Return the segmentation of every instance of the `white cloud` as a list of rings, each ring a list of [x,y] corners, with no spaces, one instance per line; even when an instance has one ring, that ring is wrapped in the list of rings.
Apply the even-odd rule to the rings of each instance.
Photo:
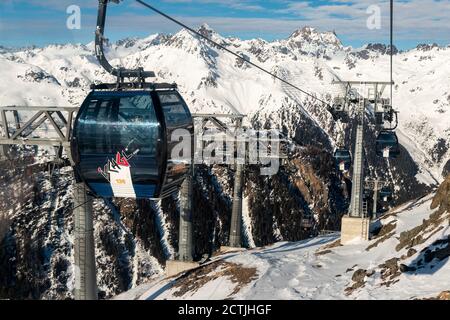
[[[259,4],[262,1],[248,0],[163,0],[163,2],[170,3],[189,3],[195,5],[212,5],[210,4],[225,6],[229,8],[248,11],[259,11],[264,10],[264,7]]]
[[[164,0],[164,2],[185,3],[206,6],[212,4],[221,5],[240,10],[247,10],[249,18],[237,17],[222,17],[212,16],[214,11],[203,16],[176,16],[188,25],[197,26],[205,22],[224,35],[269,38],[281,38],[287,36],[297,29],[306,25],[312,26],[324,31],[333,30],[347,42],[388,42],[389,2],[386,0],[361,0],[355,1],[335,0],[323,5],[318,5],[312,1],[271,0],[271,4],[278,3],[279,10],[268,12],[265,18],[254,18],[252,12],[261,8],[261,1],[251,0]],[[450,13],[450,0],[416,0],[402,1],[396,0],[395,5],[395,38],[396,42],[408,41],[415,44],[422,42],[431,42],[450,43],[450,24],[448,20]],[[124,34],[149,33],[161,32],[165,33],[178,31],[179,27],[173,23],[144,9],[138,15],[125,10],[118,16],[119,10],[109,17],[108,21],[107,34],[112,38],[123,37]],[[6,4],[15,5],[11,3],[27,3],[61,9],[64,15],[68,4],[78,4],[83,8],[95,8],[83,14],[82,23],[83,30],[76,34],[71,34],[70,37],[79,37],[80,41],[90,39],[95,26],[97,1],[91,0],[7,0]],[[11,32],[9,38],[16,34],[23,38],[29,30],[52,33],[56,31],[56,23],[38,15],[32,22],[19,17],[5,17],[2,30],[7,30]],[[382,16],[382,30],[370,30],[366,27],[367,13],[367,7],[374,4],[380,5]],[[69,31],[63,29],[57,31],[59,35]],[[127,0],[128,5],[137,4],[132,0]],[[253,6],[256,10],[246,9]]]
[[[335,30],[340,34],[356,37],[362,39],[365,37],[381,37],[388,34],[389,26],[389,1],[385,0],[360,0],[356,1],[340,0],[334,0],[327,4],[314,6],[312,2],[306,2],[290,1],[286,4],[285,8],[278,11],[280,13],[293,15],[305,22],[321,28]],[[395,1],[394,8],[395,17],[394,26],[397,39],[423,39],[427,38],[450,42],[450,24],[448,21],[450,14],[450,0],[406,0],[404,1]],[[366,21],[368,17],[366,10],[371,5],[380,5],[382,16],[382,29],[373,31],[366,28]]]

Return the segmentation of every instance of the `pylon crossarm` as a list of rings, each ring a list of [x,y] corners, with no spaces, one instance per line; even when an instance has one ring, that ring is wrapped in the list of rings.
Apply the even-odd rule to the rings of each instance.
[[[78,107],[66,107],[44,106],[40,107],[30,106],[0,106],[1,124],[3,128],[3,134],[0,138],[0,145],[51,145],[56,146],[69,144],[74,114],[78,111]],[[48,137],[48,131],[44,136],[40,137],[38,130],[43,123],[49,123],[51,128],[56,132],[57,137]],[[22,125],[19,119],[25,115],[29,116],[32,113],[31,117]],[[33,138],[28,137],[33,134]]]

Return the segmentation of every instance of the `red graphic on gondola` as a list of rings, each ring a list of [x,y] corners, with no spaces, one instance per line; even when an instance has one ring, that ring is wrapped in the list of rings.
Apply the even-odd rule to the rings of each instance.
[[[123,156],[118,152],[116,156],[116,163],[121,166],[128,167],[130,166],[128,161],[127,160],[126,156]]]
[[[129,161],[132,158],[140,151],[138,149],[131,154],[129,156],[125,151],[119,152],[117,152],[115,159],[112,159],[108,160],[103,169],[100,167],[98,167],[97,172],[101,174],[109,181],[110,181],[110,172],[119,172],[117,171],[121,168],[118,167],[131,167]]]

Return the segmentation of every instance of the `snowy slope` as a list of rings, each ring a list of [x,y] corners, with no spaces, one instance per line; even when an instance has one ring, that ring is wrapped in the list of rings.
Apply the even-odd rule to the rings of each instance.
[[[149,283],[119,296],[115,299],[230,299],[246,300],[257,299],[407,299],[435,298],[442,292],[450,289],[449,279],[450,275],[450,230],[449,226],[450,212],[442,210],[431,210],[432,195],[401,206],[373,224],[372,229],[378,229],[378,236],[369,242],[356,242],[352,245],[338,246],[339,233],[315,238],[295,243],[281,242],[269,247],[252,249],[242,253],[232,253],[217,257],[212,261],[189,273]]]

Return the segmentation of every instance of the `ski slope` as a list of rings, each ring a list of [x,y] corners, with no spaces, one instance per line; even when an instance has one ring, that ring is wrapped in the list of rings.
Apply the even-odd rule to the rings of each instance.
[[[348,246],[336,246],[336,241],[340,238],[338,233],[310,239],[295,243],[282,242],[266,248],[257,248],[238,253],[231,253],[216,257],[212,261],[189,273],[167,279],[161,278],[116,297],[116,299],[209,299],[262,300],[345,299],[413,299],[434,298],[444,291],[450,290],[450,263],[448,257],[441,261],[435,258],[418,267],[416,262],[424,257],[422,250],[436,250],[443,247],[435,241],[449,239],[450,233],[448,211],[441,216],[442,221],[422,234],[430,238],[423,243],[397,250],[400,234],[421,225],[435,211],[430,209],[432,195],[424,198],[407,203],[374,223],[372,229],[379,225],[396,224],[393,233],[375,247],[371,248],[382,236],[368,242],[358,241]],[[400,265],[417,267],[416,271],[400,272]],[[400,259],[393,264],[391,259]],[[356,289],[347,289],[355,285]]]

